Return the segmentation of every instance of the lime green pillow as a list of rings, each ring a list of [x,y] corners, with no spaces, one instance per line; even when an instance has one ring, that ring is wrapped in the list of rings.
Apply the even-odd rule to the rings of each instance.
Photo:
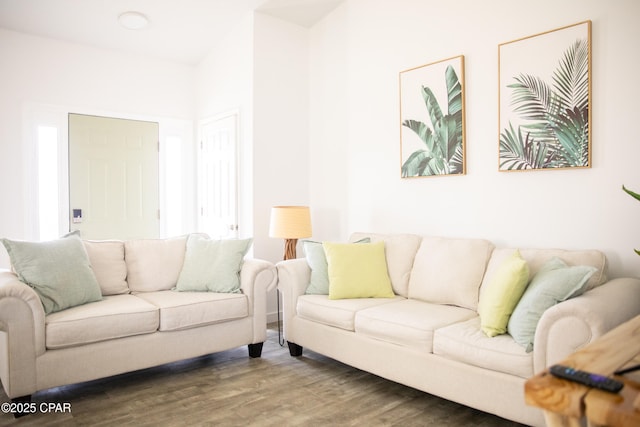
[[[329,287],[329,299],[366,298],[392,298],[394,295],[386,263],[384,241],[374,243],[362,243],[356,244],[334,243],[325,242],[323,245],[328,265]]]
[[[245,255],[252,244],[252,239],[228,239],[214,240],[198,234],[191,234],[188,238],[183,266],[176,285],[177,291],[189,291],[229,293],[240,293],[240,273]]]
[[[329,295],[329,288],[328,265],[322,242],[320,242],[309,240],[304,240],[303,245],[307,262],[311,270],[310,281],[304,294]],[[353,243],[369,243],[371,239],[367,237],[359,240]]]
[[[527,285],[529,278],[529,267],[525,260],[521,257],[520,253],[517,249],[513,254],[500,265],[496,271],[494,276],[487,284],[487,288],[481,294],[479,304],[479,312],[481,323],[481,329],[487,336],[492,337],[506,333],[509,319],[513,311],[523,294]]]

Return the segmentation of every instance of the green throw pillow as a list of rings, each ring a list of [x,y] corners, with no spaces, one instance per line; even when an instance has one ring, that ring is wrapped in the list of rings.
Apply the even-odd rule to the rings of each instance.
[[[33,288],[40,297],[45,313],[48,314],[68,308],[102,299],[101,290],[90,264],[87,253],[81,240],[77,233],[72,233],[62,238],[50,241],[38,242],[15,241],[4,238],[2,242],[8,253],[14,270],[20,280]]]
[[[517,249],[512,255],[500,264],[493,277],[487,284],[487,288],[481,294],[479,302],[479,314],[481,322],[481,329],[487,336],[492,337],[506,333],[509,319],[513,311],[523,294],[529,279],[529,267],[525,260],[521,257],[520,253]]]
[[[543,265],[533,278],[527,289],[517,305],[508,323],[508,331],[517,343],[525,347],[527,352],[532,351],[536,327],[545,310],[560,302],[583,293],[590,278],[598,269],[591,266],[568,266],[559,258],[553,257]]]
[[[328,263],[329,285],[329,299],[368,298],[394,298],[394,294],[387,268],[384,242],[355,244],[331,243],[325,242],[323,245]]]
[[[306,259],[311,271],[310,281],[305,292],[306,294],[329,295],[329,287],[328,266],[326,257],[322,242],[307,240],[303,242],[303,245]],[[354,243],[369,243],[371,239],[367,237],[357,241]]]
[[[179,291],[205,291],[225,293],[240,293],[240,273],[244,257],[252,244],[252,239],[233,239],[213,240],[201,235],[193,234],[188,237],[184,263],[175,288]]]

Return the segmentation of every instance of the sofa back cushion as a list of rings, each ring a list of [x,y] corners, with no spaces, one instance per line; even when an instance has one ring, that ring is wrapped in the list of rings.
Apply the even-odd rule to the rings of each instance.
[[[94,241],[84,240],[83,243],[95,276],[101,289],[102,295],[105,296],[129,293],[129,288],[127,282],[127,266],[125,262],[125,255],[124,242],[115,240],[105,241]]]
[[[476,310],[479,298],[479,289],[482,282],[486,267],[494,247],[491,242],[481,239],[463,239],[432,237],[424,237],[416,255],[410,277],[408,293],[408,297],[433,303],[448,304]]]
[[[385,244],[385,254],[388,272],[394,293],[404,297],[408,297],[408,286],[415,255],[422,239],[420,236],[411,234],[390,234],[368,233],[356,232],[350,236],[349,241],[354,242],[368,237],[372,243],[383,241]]]
[[[552,249],[540,249],[520,248],[519,251],[522,257],[528,264],[530,273],[530,277],[534,277],[541,267],[553,257],[558,257],[568,265],[573,266],[583,265],[595,267],[597,269],[589,279],[584,289],[586,291],[606,282],[606,258],[604,254],[597,250],[574,250]],[[480,292],[487,288],[485,285],[491,281],[500,264],[516,250],[515,248],[497,248],[493,252],[488,264],[487,269]]]
[[[177,238],[159,239],[145,239],[129,240],[124,242],[125,254],[125,259],[127,267],[127,280],[131,292],[150,292],[171,289],[175,287],[184,262],[186,248],[187,236],[175,237]]]

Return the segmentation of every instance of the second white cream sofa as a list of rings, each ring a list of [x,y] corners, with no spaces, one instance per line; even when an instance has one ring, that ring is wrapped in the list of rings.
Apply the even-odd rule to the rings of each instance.
[[[82,241],[102,294],[97,301],[71,307],[46,314],[38,294],[12,271],[0,271],[0,377],[6,394],[12,399],[27,400],[37,391],[57,386],[86,381],[247,345],[250,357],[259,357],[266,337],[266,293],[277,285],[277,273],[274,264],[263,260],[247,258],[242,262],[239,276],[240,290],[232,293],[208,292],[181,292],[174,290],[185,261],[187,236],[169,239],[114,241]]]
[[[361,298],[331,299],[325,294],[306,294],[312,271],[307,260],[301,258],[278,263],[279,288],[283,295],[284,333],[292,356],[300,356],[306,348],[383,377],[468,406],[528,425],[544,426],[542,410],[525,405],[524,386],[526,379],[594,340],[606,332],[640,313],[640,279],[619,278],[608,281],[606,277],[606,260],[602,253],[595,250],[519,249],[533,277],[548,260],[556,256],[570,266],[593,266],[585,292],[547,309],[538,322],[532,351],[519,344],[507,333],[489,338],[482,330],[478,307],[481,296],[505,260],[514,253],[515,248],[495,248],[491,242],[479,239],[455,239],[404,234],[390,235],[356,233],[349,240],[353,242],[368,238],[373,242],[384,241],[386,261],[394,295],[390,298]]]

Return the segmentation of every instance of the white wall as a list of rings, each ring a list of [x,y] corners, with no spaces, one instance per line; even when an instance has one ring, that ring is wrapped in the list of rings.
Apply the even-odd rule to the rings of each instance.
[[[640,191],[640,146],[635,137],[640,86],[632,83],[633,70],[640,68],[640,51],[635,47],[640,37],[640,28],[635,21],[640,14],[640,3],[635,0],[565,0],[543,0],[517,8],[513,0],[493,0],[489,3],[466,0],[451,2],[423,0],[349,0],[312,29],[310,35],[311,97],[310,195],[314,216],[315,238],[346,238],[351,231],[404,232],[436,235],[487,238],[499,245],[526,247],[595,248],[607,252],[611,276],[640,276],[640,259],[632,250],[640,247],[640,234],[637,221],[640,204],[620,190],[622,184]],[[590,19],[593,23],[592,104],[592,169],[506,173],[497,171],[498,141],[497,56],[498,44]],[[398,71],[455,56],[465,55],[467,175],[400,180]]]
[[[0,29],[0,56],[2,63],[0,74],[0,191],[2,198],[0,213],[0,236],[20,239],[33,238],[27,229],[28,206],[26,202],[27,182],[25,178],[32,174],[32,167],[25,155],[26,140],[27,136],[23,124],[23,114],[33,105],[49,105],[82,113],[107,112],[128,118],[143,117],[147,118],[192,120],[194,116],[194,71],[192,67],[117,52],[27,35]],[[0,267],[6,267],[10,264],[3,249],[0,253]]]
[[[308,166],[308,119],[309,115],[308,64],[308,29],[257,12],[254,16],[253,83],[253,148],[254,152],[253,169],[253,182],[254,256],[274,262],[282,260],[284,249],[284,240],[269,238],[268,233],[271,207],[277,205],[309,205]],[[267,313],[270,321],[274,321],[274,315],[277,311],[276,291],[268,299]]]
[[[253,134],[254,158],[254,246],[256,256],[275,262],[282,260],[285,241],[268,237],[270,210],[273,205],[309,205],[308,167],[309,163],[309,85],[308,30],[300,26],[257,12],[254,16],[254,94]]]

